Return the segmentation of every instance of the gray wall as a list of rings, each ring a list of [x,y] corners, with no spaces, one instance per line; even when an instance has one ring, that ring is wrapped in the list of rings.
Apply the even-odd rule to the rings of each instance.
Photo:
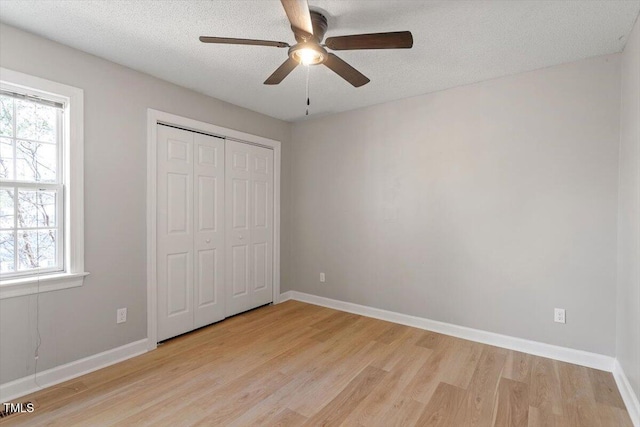
[[[622,93],[620,133],[620,181],[619,185],[618,266],[617,357],[637,396],[640,396],[640,23],[637,21],[622,56]]]
[[[42,370],[141,339],[146,337],[146,113],[148,107],[282,141],[284,163],[289,162],[290,124],[211,98],[5,25],[0,25],[0,66],[82,88],[85,97],[85,268],[91,273],[83,287],[40,294],[40,320],[42,340],[38,369]],[[32,373],[34,369],[33,356],[35,337],[35,296],[0,300],[0,384]],[[128,307],[128,322],[116,326],[115,315],[117,307]],[[288,192],[283,187],[283,207],[288,204]],[[284,235],[283,259],[287,259],[286,239]],[[286,168],[283,172],[283,182],[289,182]],[[283,208],[283,224],[288,220]]]
[[[616,298],[616,244],[620,85],[620,56],[609,55],[294,124],[292,138],[291,282],[295,290],[470,327],[608,355],[615,354]],[[554,306],[567,309],[567,325],[553,323]],[[327,283],[318,283],[319,272],[326,272]]]

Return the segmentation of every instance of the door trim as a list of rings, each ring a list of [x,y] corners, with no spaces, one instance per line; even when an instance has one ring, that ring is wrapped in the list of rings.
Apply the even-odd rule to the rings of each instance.
[[[157,348],[157,300],[156,249],[157,239],[156,232],[157,190],[156,186],[157,164],[157,135],[156,126],[160,123],[245,143],[271,148],[274,152],[274,171],[273,254],[273,303],[278,304],[280,297],[280,183],[281,161],[281,142],[200,121],[149,108],[147,112],[147,228],[147,340],[148,351]]]

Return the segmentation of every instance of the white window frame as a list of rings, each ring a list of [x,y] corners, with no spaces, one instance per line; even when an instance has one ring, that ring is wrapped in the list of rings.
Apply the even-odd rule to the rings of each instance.
[[[56,142],[57,178],[56,182],[46,182],[22,181],[17,179],[0,180],[0,186],[14,188],[14,217],[18,208],[18,192],[22,189],[37,191],[42,189],[56,192],[56,209],[55,218],[64,218],[64,146],[65,140],[63,134],[65,130],[63,122],[66,109],[56,110]],[[60,221],[55,227],[58,233],[56,241],[56,262],[54,267],[39,268],[20,271],[18,267],[18,251],[14,252],[16,271],[9,273],[0,273],[0,279],[8,280],[50,273],[59,273],[65,271],[64,260],[64,221]],[[24,88],[4,82],[0,82],[0,92],[18,93],[59,103],[65,105],[66,100],[62,98],[31,89]],[[14,101],[13,115],[13,129],[16,130],[16,106]],[[14,156],[17,151],[17,135],[13,135],[14,147]],[[14,228],[14,236],[17,236]],[[16,163],[14,169],[18,168]],[[32,141],[37,143],[41,141]]]
[[[64,237],[63,271],[52,273],[35,272],[29,276],[14,277],[4,280],[0,277],[0,299],[9,298],[81,286],[88,273],[84,271],[84,225],[83,180],[84,143],[83,126],[83,90],[70,86],[0,67],[0,85],[14,91],[18,87],[25,93],[43,96],[56,100],[62,100],[64,105],[62,140],[62,152],[60,158],[64,187],[63,207],[64,217],[61,227]]]

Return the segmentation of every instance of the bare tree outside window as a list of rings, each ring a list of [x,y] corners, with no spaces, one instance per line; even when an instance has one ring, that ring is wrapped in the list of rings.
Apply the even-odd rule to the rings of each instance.
[[[3,277],[24,274],[37,270],[54,271],[62,269],[60,215],[62,203],[62,186],[59,168],[61,109],[28,98],[24,99],[0,93],[0,273]]]

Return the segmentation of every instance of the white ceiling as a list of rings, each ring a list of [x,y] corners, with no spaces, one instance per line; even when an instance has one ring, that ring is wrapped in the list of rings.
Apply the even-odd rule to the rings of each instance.
[[[355,89],[324,66],[310,67],[311,115],[317,115],[349,110],[593,56],[621,51],[640,9],[640,0],[626,1],[494,1],[309,0],[311,8],[323,11],[330,22],[326,37],[347,34],[410,30],[415,38],[412,50],[344,51],[336,53],[371,79],[371,83]],[[278,86],[266,86],[261,83],[287,58],[286,49],[263,47],[202,44],[197,40],[199,35],[264,39],[295,43],[279,0],[246,1],[196,0],[55,1],[3,0],[0,4],[0,21],[223,100],[278,118],[291,121],[304,119],[306,70],[300,66]]]

